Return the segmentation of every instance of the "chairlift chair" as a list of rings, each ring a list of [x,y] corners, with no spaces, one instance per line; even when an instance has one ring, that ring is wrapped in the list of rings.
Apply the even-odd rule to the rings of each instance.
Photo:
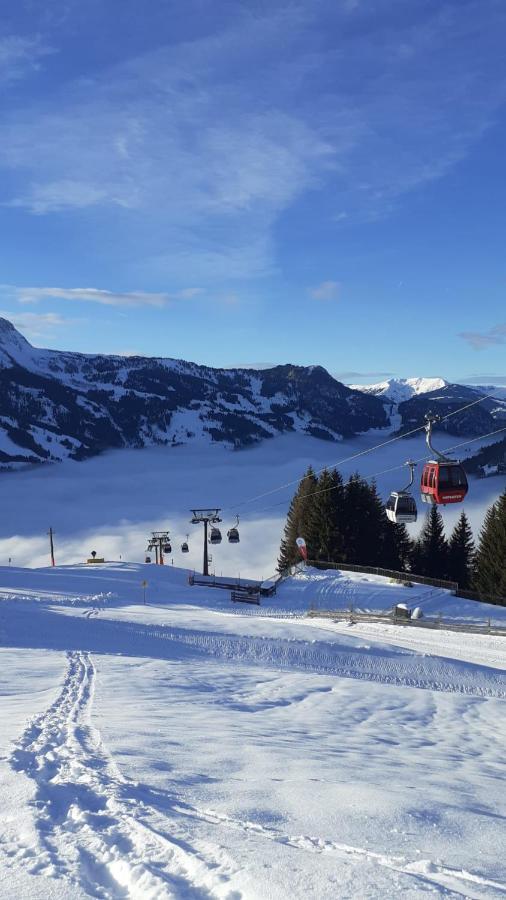
[[[413,483],[414,479],[414,470],[416,463],[410,460],[405,463],[410,469],[410,480],[407,486],[401,490],[391,492],[390,496],[386,504],[385,510],[388,520],[395,524],[409,524],[417,521],[417,507],[416,502],[409,490]]]
[[[145,557],[145,563],[151,563],[151,556],[147,555]]]
[[[431,441],[433,424],[439,420],[433,416],[426,416],[427,422],[425,427],[426,433],[426,441],[429,448],[434,454],[436,458],[427,462],[424,466],[421,479],[421,498],[423,502],[435,505],[444,505],[462,502],[467,494],[469,488],[466,473],[460,461],[450,459],[433,447]]]
[[[189,535],[186,535],[186,540],[182,542],[181,547],[181,552],[184,553],[188,553],[189,551],[188,539]]]

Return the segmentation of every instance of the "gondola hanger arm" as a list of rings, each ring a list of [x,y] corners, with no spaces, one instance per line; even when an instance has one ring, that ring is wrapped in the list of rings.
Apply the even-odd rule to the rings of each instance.
[[[441,419],[435,415],[425,415],[426,421],[425,429],[426,433],[426,439],[427,445],[439,462],[450,462],[449,458],[432,446],[432,429],[434,424]]]

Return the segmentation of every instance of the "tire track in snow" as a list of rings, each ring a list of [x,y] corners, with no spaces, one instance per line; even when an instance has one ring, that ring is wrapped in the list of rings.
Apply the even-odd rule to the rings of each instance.
[[[233,872],[230,862],[220,850],[210,859],[189,843],[188,830],[183,832],[179,824],[144,802],[134,784],[123,778],[90,721],[96,671],[88,652],[68,652],[68,668],[60,695],[46,712],[35,718],[27,727],[10,758],[12,768],[34,780],[36,787],[34,804],[39,846],[10,848],[8,852],[13,862],[23,862],[31,873],[66,879],[94,898],[131,898],[137,900],[164,900],[172,897],[237,899],[240,895],[230,889],[229,879]]]

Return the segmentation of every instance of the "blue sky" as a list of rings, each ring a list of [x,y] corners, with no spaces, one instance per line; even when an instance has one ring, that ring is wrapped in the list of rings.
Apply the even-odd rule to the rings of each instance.
[[[346,381],[376,381],[388,376],[439,375],[453,379],[506,382],[506,181],[504,177],[506,74],[506,5],[500,0],[302,0],[293,2],[224,0],[87,0],[3,1],[0,28],[0,101],[3,107],[0,152],[0,310],[36,345],[85,351],[173,356],[219,365],[279,363],[321,364]]]

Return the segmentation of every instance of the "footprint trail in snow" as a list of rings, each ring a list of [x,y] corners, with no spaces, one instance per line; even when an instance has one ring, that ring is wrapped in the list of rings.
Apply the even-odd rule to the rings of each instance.
[[[211,859],[205,858],[196,846],[189,843],[188,831],[141,800],[142,788],[123,778],[103,744],[98,731],[90,723],[96,670],[87,652],[69,652],[68,669],[60,695],[48,710],[30,723],[11,756],[11,767],[34,780],[36,787],[34,802],[39,846],[35,848],[10,848],[10,857],[18,856],[33,874],[64,878],[94,898],[143,898],[157,900],[173,897],[233,899],[239,895],[230,889],[229,880],[233,870],[230,862],[219,848]]]

